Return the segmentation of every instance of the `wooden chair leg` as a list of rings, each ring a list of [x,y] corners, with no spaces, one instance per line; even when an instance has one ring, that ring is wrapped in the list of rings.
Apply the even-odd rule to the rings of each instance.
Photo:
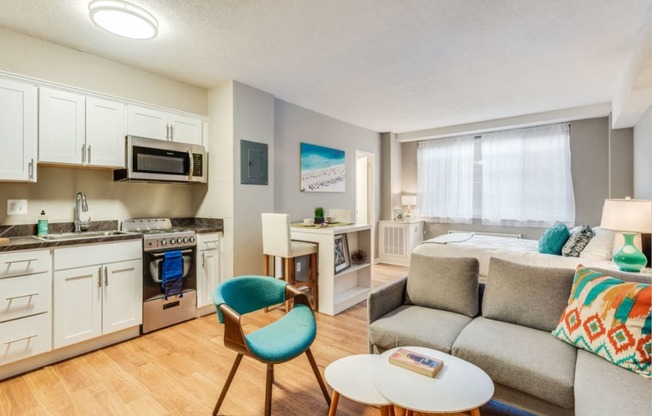
[[[264,254],[263,256],[263,260],[264,264],[263,263],[264,269],[264,276],[270,276],[269,271],[269,255]]]
[[[313,283],[312,289],[313,299],[313,310],[318,311],[319,293],[318,271],[317,264],[318,258],[317,253],[312,253],[311,256],[310,274],[310,278]]]
[[[238,354],[233,364],[224,386],[223,387],[219,397],[217,401],[212,414],[216,416],[229,388],[232,381],[238,368],[243,357],[243,354]]]
[[[274,376],[273,373],[273,364],[267,364],[266,388],[265,395],[265,416],[271,416],[271,406],[272,400],[271,402],[272,392],[272,385]]]
[[[339,394],[337,391],[333,390],[333,392],[331,402],[329,409],[328,416],[334,416],[336,415],[337,407],[339,399]]]
[[[309,347],[305,352],[307,356],[310,363],[312,369],[316,377],[323,394],[330,408],[331,400],[324,382],[311,351]]]
[[[474,409],[473,408],[470,412],[471,416],[481,416],[480,409],[478,408]]]

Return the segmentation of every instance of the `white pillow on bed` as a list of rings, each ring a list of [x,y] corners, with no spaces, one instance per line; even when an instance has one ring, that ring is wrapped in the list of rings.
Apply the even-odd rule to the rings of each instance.
[[[581,252],[579,256],[581,258],[592,260],[611,260],[614,246],[614,238],[615,234],[613,231],[604,229],[600,227],[594,227],[593,230],[595,235]]]

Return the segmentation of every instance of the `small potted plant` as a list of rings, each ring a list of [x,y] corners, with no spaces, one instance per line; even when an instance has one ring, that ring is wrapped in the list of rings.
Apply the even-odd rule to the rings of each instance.
[[[316,224],[320,224],[324,223],[324,211],[322,207],[318,207],[314,209],[314,223]]]

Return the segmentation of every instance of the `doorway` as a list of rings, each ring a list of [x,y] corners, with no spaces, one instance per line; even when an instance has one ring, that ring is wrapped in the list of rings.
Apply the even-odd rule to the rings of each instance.
[[[376,220],[375,197],[375,154],[359,150],[355,151],[356,158],[355,181],[355,220],[356,224],[362,224],[371,225],[371,236],[372,240],[371,257],[372,263],[375,258],[375,224]]]

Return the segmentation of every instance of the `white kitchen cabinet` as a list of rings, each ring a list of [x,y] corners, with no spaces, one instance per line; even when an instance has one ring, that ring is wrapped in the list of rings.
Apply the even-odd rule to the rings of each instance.
[[[125,168],[125,138],[126,134],[125,117],[125,104],[120,102],[107,100],[88,96],[86,100],[86,156],[84,160],[86,165]]]
[[[202,144],[202,120],[175,113],[167,112],[155,109],[133,105],[128,105],[127,114],[127,133],[131,135],[200,145]]]
[[[39,94],[39,162],[104,167],[125,167],[125,105],[122,103],[55,89],[41,88]]]
[[[220,233],[210,233],[206,234],[197,234],[197,259],[196,264],[198,265],[197,282],[197,307],[200,315],[211,313],[215,312],[212,296],[213,291],[221,281],[220,241]],[[204,310],[199,308],[207,307]]]
[[[10,80],[0,79],[0,139],[2,143],[2,152],[0,152],[0,180],[36,182],[37,136],[37,88],[32,85]]]
[[[52,281],[50,254],[49,250],[35,250],[0,255],[0,313],[0,366],[52,350],[52,309],[51,305]]]
[[[47,162],[67,164],[83,164],[86,155],[85,138],[85,96],[71,92],[41,87],[39,91],[39,162]]]
[[[128,328],[140,325],[142,321],[142,243],[138,240],[121,243],[110,243],[54,249],[54,348],[59,348]]]
[[[423,241],[424,221],[409,221],[405,222],[393,221],[380,221],[379,234],[379,262],[396,265],[409,266],[412,251],[417,245]]]

